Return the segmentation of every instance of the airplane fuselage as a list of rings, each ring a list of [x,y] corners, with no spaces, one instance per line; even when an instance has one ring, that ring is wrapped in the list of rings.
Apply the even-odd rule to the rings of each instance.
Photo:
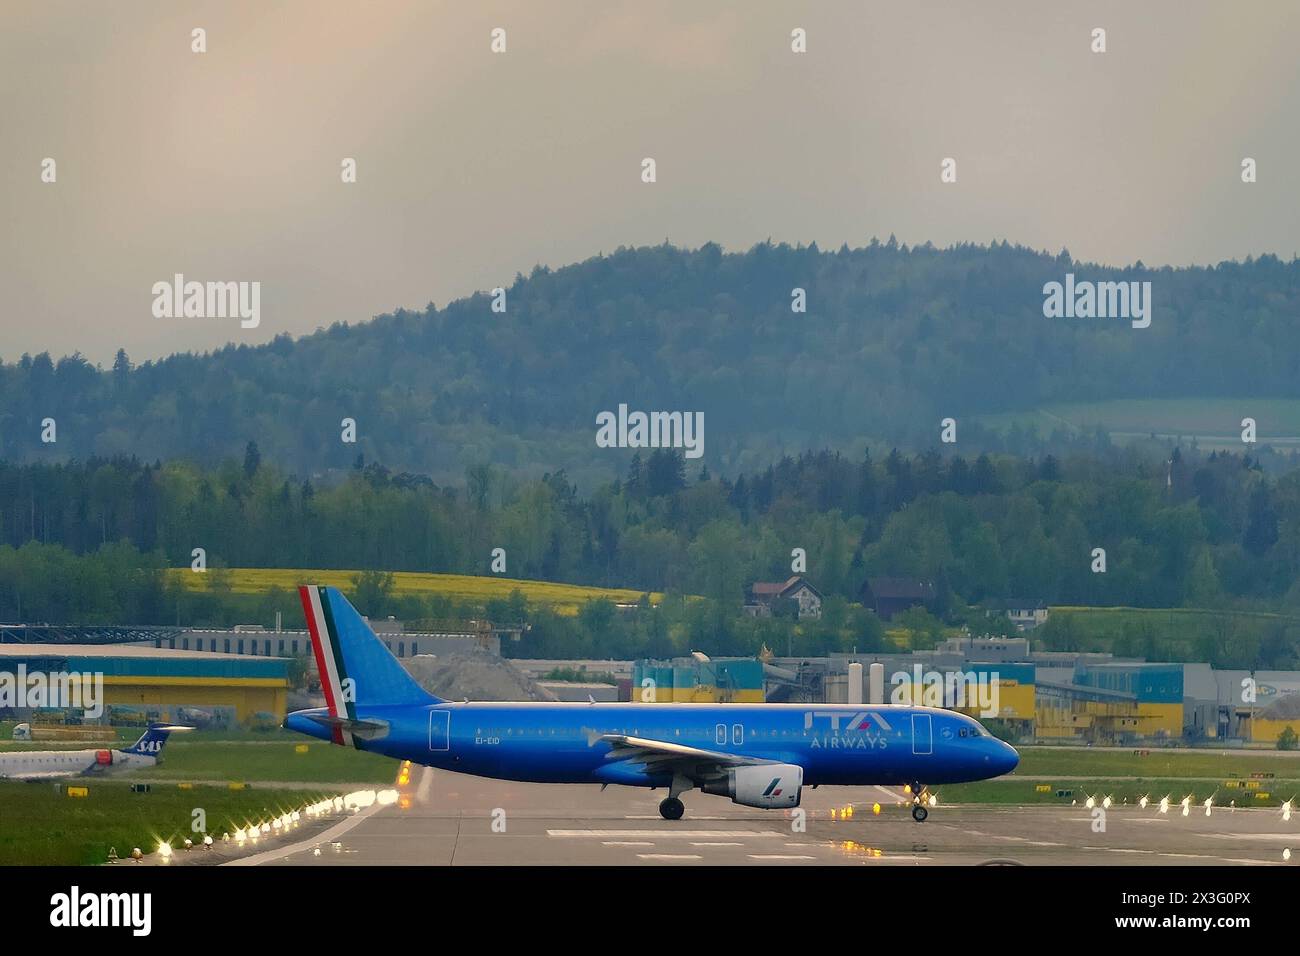
[[[0,755],[0,779],[25,780],[55,779],[94,773],[105,773],[129,769],[140,769],[156,765],[156,757],[126,753],[121,750],[86,750],[44,751],[22,751]]]
[[[437,705],[357,708],[357,717],[385,727],[353,743],[359,749],[446,770],[516,781],[563,783],[616,783],[639,786],[666,786],[671,776],[630,761],[611,759],[612,747],[601,735],[624,735],[750,758],[802,766],[804,785],[937,784],[987,779],[1011,771],[1019,760],[1015,751],[965,715],[941,709],[901,705],[614,703],[441,703]],[[328,713],[322,710],[290,714],[288,727],[328,740],[331,732],[306,715]]]

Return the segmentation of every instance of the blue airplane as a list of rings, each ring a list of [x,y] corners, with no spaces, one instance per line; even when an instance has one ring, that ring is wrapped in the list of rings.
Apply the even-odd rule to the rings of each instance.
[[[658,809],[665,820],[681,819],[685,809],[679,795],[692,789],[727,797],[739,805],[768,809],[797,807],[805,785],[907,785],[912,795],[914,820],[925,821],[927,785],[984,780],[1010,772],[1018,763],[1018,753],[966,715],[934,707],[874,704],[504,703],[448,702],[423,691],[337,588],[303,585],[299,590],[328,707],[293,712],[286,717],[285,727],[333,743],[445,770],[493,778],[532,782],[616,784],[669,790]]]

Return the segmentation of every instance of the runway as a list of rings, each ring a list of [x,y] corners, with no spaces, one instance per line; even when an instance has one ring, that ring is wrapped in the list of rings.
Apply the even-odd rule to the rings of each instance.
[[[764,866],[831,865],[899,866],[1009,864],[1034,865],[1293,865],[1283,859],[1284,849],[1300,849],[1300,813],[1285,821],[1279,809],[1214,809],[1207,818],[1203,807],[1191,807],[1187,817],[1176,804],[1164,815],[1155,807],[1113,807],[1100,816],[1085,807],[936,806],[925,824],[914,823],[898,792],[881,788],[826,788],[804,791],[802,813],[752,810],[694,791],[682,795],[688,810],[682,821],[663,821],[656,808],[664,793],[617,787],[519,784],[414,768],[395,805],[372,808],[337,832],[263,848],[244,865],[447,865]],[[871,811],[874,800],[882,805],[878,816]]]

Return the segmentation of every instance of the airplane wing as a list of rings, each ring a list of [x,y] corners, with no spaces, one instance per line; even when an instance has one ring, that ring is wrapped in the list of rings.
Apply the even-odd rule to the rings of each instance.
[[[744,765],[775,764],[779,761],[715,751],[646,738],[614,734],[592,736],[591,742],[604,741],[612,745],[607,759],[624,760],[644,766],[647,773],[651,774],[659,772],[677,774],[696,780],[712,778],[721,775],[725,768]]]

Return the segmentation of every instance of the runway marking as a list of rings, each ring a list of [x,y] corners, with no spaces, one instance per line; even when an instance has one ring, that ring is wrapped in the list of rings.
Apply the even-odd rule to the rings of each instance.
[[[907,862],[929,862],[933,859],[929,856],[907,855],[896,855],[894,856],[884,856],[877,858],[870,858],[869,862],[874,865],[885,865],[890,863]]]
[[[1117,847],[1111,848],[1089,847],[1085,847],[1085,849],[1103,849],[1108,852],[1121,853],[1146,854],[1156,854],[1158,851],[1150,849],[1132,848],[1123,848]]]
[[[434,772],[432,767],[425,767],[421,775],[415,796],[418,803],[423,804],[428,803],[430,794],[434,780]]]
[[[282,859],[327,843],[333,842],[385,807],[377,802],[368,807],[359,811],[311,839],[284,847],[272,849],[221,864],[225,866],[254,866]]]
[[[745,845],[740,842],[692,842],[690,846],[701,847],[740,847]]]
[[[654,860],[701,860],[702,856],[693,854],[637,854],[639,859]]]
[[[778,861],[801,860],[814,860],[815,857],[808,855],[792,855],[770,854],[749,854],[749,859],[760,860],[774,860]]]
[[[1213,860],[1221,862],[1249,864],[1254,865],[1266,864],[1273,861],[1249,859],[1227,858],[1214,855],[1181,853],[1160,851],[1152,851],[1164,857],[1187,859],[1198,859]]]
[[[721,830],[616,830],[587,829],[547,829],[547,835],[556,838],[618,839],[623,838],[635,839],[640,838],[718,839],[752,837],[781,837],[785,834],[773,831]]]
[[[602,841],[602,845],[606,846],[637,847],[650,847],[654,846],[654,842],[644,841]]]
[[[1295,841],[1298,837],[1293,833],[1249,833],[1235,834],[1210,832],[1201,835],[1221,839],[1244,840],[1271,841],[1277,840],[1284,841]]]

